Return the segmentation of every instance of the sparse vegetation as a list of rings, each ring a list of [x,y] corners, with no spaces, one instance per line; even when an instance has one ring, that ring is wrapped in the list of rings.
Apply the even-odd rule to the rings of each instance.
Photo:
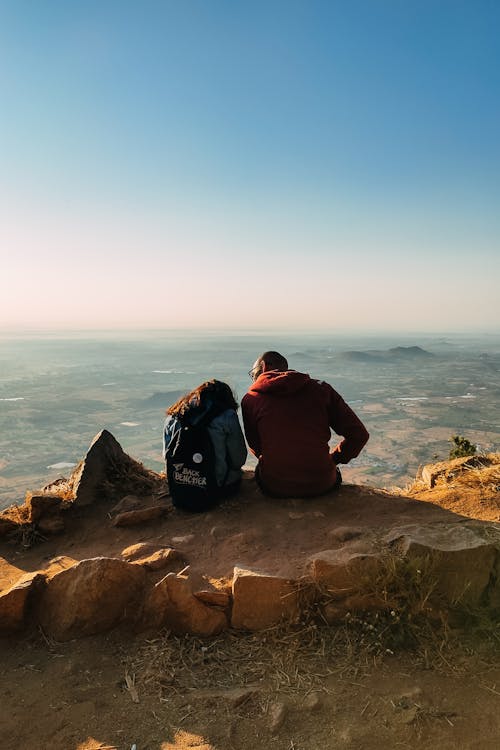
[[[454,435],[448,440],[453,444],[449,454],[449,458],[452,459],[463,457],[472,456],[476,454],[476,445],[472,444],[468,439],[463,436],[458,435]]]

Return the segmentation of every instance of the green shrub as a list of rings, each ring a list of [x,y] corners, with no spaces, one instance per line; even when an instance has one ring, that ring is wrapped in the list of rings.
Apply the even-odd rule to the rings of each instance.
[[[448,457],[451,459],[475,455],[476,453],[476,446],[470,442],[466,437],[455,435],[448,440],[453,444]]]

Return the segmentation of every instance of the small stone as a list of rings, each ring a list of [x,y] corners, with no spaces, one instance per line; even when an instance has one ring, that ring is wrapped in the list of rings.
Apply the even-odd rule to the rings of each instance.
[[[192,534],[188,534],[188,535],[172,537],[172,542],[176,543],[174,544],[179,544],[188,543],[194,540],[196,535]]]
[[[316,691],[308,694],[304,700],[303,704],[303,708],[308,711],[316,711],[320,709],[322,704],[321,694]]]
[[[125,560],[134,564],[152,571],[162,570],[177,562],[185,563],[185,558],[179,551],[169,547],[159,547],[156,545],[148,543],[139,543],[126,548],[122,551],[121,556]]]
[[[111,516],[115,516],[121,513],[139,509],[142,504],[140,498],[135,495],[128,495],[124,497],[111,509],[110,514]]]
[[[247,686],[248,687],[235,688],[227,690],[220,694],[220,697],[222,697],[229,702],[232,707],[236,708],[244,703],[256,694],[257,690],[255,687]]]
[[[362,530],[358,528],[354,527],[350,527],[342,526],[344,527],[333,528],[328,535],[340,541],[348,541],[352,539],[356,538],[362,535]]]
[[[216,606],[224,608],[228,606],[230,602],[230,596],[227,592],[215,590],[203,590],[194,592],[194,596],[199,600],[204,603],[212,606]]]
[[[269,715],[269,729],[272,734],[276,734],[283,725],[287,714],[287,707],[285,703],[281,702],[277,702],[270,705],[268,713]]]
[[[168,508],[164,505],[157,505],[153,506],[121,513],[116,516],[113,521],[113,525],[118,527],[123,526],[130,526],[157,519],[163,515]]]
[[[304,518],[305,514],[306,513],[296,512],[289,512],[289,518],[293,520],[299,520]]]

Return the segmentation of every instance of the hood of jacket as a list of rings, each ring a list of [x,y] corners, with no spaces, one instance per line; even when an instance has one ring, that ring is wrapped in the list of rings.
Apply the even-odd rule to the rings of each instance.
[[[262,373],[252,385],[249,389],[249,393],[259,393],[280,396],[288,396],[294,394],[303,388],[311,381],[310,375],[293,370],[283,371],[277,371],[273,370]]]

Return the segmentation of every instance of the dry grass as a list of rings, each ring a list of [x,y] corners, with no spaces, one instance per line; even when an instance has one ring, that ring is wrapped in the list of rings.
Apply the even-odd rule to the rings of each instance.
[[[456,653],[482,653],[486,660],[497,656],[500,639],[500,624],[485,610],[470,611],[457,602],[453,606],[441,600],[436,590],[435,560],[430,556],[419,561],[391,556],[385,559],[378,575],[365,584],[365,594],[377,604],[371,610],[347,612],[336,626],[326,624],[324,614],[336,596],[327,591],[316,590],[313,598],[309,587],[304,588],[304,601],[308,601],[300,625],[284,624],[261,632],[248,634],[230,630],[210,640],[187,636],[181,637],[167,633],[145,643],[132,667],[142,685],[157,691],[160,696],[171,691],[182,693],[199,690],[229,690],[236,687],[257,685],[271,692],[304,694],[317,690],[325,690],[331,675],[344,676],[354,679],[368,666],[402,653],[408,654],[416,666],[436,669],[457,675],[462,667]]]
[[[158,638],[146,641],[140,653],[132,666],[141,683],[161,693],[175,691],[183,694],[187,691],[212,690],[224,691],[243,686],[260,686],[272,692],[306,694],[314,690],[325,690],[325,681],[330,675],[352,670],[352,650],[345,638],[342,629],[329,628],[312,623],[293,628],[281,626],[254,634],[226,631],[218,637],[208,640],[190,636],[179,637],[168,633]]]
[[[106,472],[107,476],[102,485],[102,491],[106,498],[113,500],[119,499],[128,494],[132,494],[143,496],[158,494],[165,491],[166,486],[165,477],[147,468],[142,464],[128,457],[126,461],[123,460],[117,461],[110,459]]]

